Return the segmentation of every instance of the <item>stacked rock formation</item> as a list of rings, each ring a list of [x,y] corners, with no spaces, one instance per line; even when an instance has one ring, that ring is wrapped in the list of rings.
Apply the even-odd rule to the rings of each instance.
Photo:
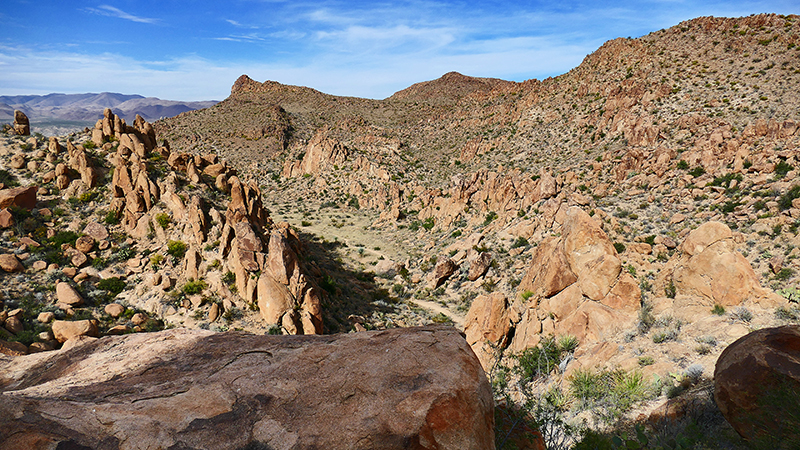
[[[660,287],[673,283],[676,295],[670,306],[666,298],[659,302],[661,308],[671,307],[680,317],[688,319],[699,313],[708,311],[715,305],[726,307],[737,306],[746,302],[758,304],[765,307],[775,307],[783,303],[784,299],[760,285],[759,278],[743,255],[737,251],[732,232],[728,226],[720,222],[707,222],[689,233],[683,243],[678,247],[678,251],[668,262],[660,274],[656,284]]]
[[[30,123],[28,118],[22,111],[16,110],[14,112],[14,118],[13,129],[16,134],[22,136],[27,136],[31,134],[30,129]]]
[[[236,173],[214,155],[195,155],[171,152],[167,146],[154,147],[156,139],[151,125],[138,117],[134,127],[128,127],[109,110],[103,119],[98,122],[93,136],[102,141],[106,141],[113,122],[115,134],[118,126],[128,132],[119,134],[120,145],[111,159],[114,165],[114,173],[111,185],[112,198],[111,207],[120,215],[124,230],[139,240],[160,229],[154,209],[159,200],[165,205],[181,235],[186,237],[189,245],[183,264],[183,277],[195,280],[202,271],[202,249],[218,240],[222,266],[235,274],[238,295],[248,304],[257,304],[266,323],[279,325],[291,334],[322,334],[321,294],[303,272],[298,257],[301,247],[298,235],[286,224],[273,224],[261,200],[261,194],[255,182],[243,183]],[[231,199],[224,214],[208,203],[198,191],[187,199],[179,193],[178,171],[184,173],[191,183],[230,193]],[[152,154],[166,161],[173,171],[161,179],[156,179],[147,158]],[[216,288],[227,291],[223,297],[233,295],[220,284]]]
[[[501,294],[477,298],[470,309],[465,324],[467,338],[486,368],[492,355],[492,346],[509,346],[515,353],[536,345],[543,335],[573,335],[583,344],[603,340],[632,325],[640,305],[641,294],[636,280],[630,275],[621,271],[621,263],[611,242],[598,223],[577,206],[560,211],[555,221],[561,221],[561,236],[548,238],[541,242],[533,256],[529,270],[519,287],[520,299],[512,304]],[[512,341],[508,341],[509,331],[512,327],[516,329]]]

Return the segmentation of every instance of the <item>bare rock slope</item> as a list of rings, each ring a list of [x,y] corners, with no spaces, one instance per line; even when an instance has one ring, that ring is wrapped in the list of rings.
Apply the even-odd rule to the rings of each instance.
[[[447,327],[431,327],[318,337],[257,336],[234,332],[216,334],[205,331],[173,330],[86,342],[59,353],[0,359],[0,448],[35,449],[58,448],[135,449],[158,448],[212,449],[275,448],[488,450],[493,448],[493,405],[490,387],[476,358],[457,330]]]

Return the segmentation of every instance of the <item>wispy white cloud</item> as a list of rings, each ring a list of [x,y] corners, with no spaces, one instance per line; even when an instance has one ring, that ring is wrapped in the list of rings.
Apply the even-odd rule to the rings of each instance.
[[[225,21],[230,24],[234,26],[240,28],[253,29],[257,29],[260,27],[253,25],[246,25],[239,22],[235,20],[230,19],[226,19]]]
[[[101,5],[96,8],[88,7],[86,10],[95,14],[127,20],[140,23],[155,24],[160,21],[157,19],[138,16],[131,14],[109,5]]]
[[[345,44],[347,48],[357,50],[403,46],[412,46],[416,48],[437,48],[445,46],[455,41],[453,30],[440,28],[416,28],[405,25],[401,25],[385,27],[372,27],[356,25],[339,30],[317,32],[316,37],[321,41],[339,45]]]
[[[223,41],[242,42],[257,42],[264,41],[264,38],[255,33],[251,33],[246,35],[232,35],[221,37],[211,38],[217,40]]]

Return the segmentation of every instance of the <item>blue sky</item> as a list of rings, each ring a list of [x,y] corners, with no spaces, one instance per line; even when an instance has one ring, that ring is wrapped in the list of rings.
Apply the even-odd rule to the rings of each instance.
[[[0,16],[0,95],[100,92],[106,91],[153,96],[173,100],[221,100],[229,95],[231,85],[239,75],[246,74],[258,81],[273,80],[286,84],[309,86],[329,94],[383,98],[414,83],[434,79],[449,71],[519,81],[558,75],[578,65],[583,58],[611,38],[640,36],[694,17],[709,15],[735,17],[764,12],[800,13],[796,0],[750,1],[709,1],[671,0],[590,2],[586,1],[415,1],[371,2],[252,0],[202,1],[99,0],[94,1],[4,0]]]

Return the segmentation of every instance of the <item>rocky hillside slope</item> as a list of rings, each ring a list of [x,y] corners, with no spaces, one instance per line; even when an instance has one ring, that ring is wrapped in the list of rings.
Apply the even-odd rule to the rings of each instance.
[[[798,104],[800,24],[797,17],[765,14],[736,19],[703,17],[635,39],[609,40],[571,72],[555,78],[517,83],[450,73],[437,80],[417,84],[384,100],[335,97],[311,89],[239,77],[228,99],[215,106],[155,123],[156,129],[176,148],[195,153],[214,152],[230,159],[234,167],[257,178],[267,203],[302,231],[343,241],[342,258],[356,272],[374,272],[393,297],[446,315],[458,323],[469,319],[500,324],[496,342],[516,352],[536,342],[540,334],[567,333],[586,339],[584,345],[627,339],[626,358],[634,363],[660,331],[681,343],[661,357],[673,368],[719,350],[697,343],[722,322],[730,324],[715,341],[730,342],[756,323],[796,320],[800,211]],[[558,281],[532,273],[542,259],[570,268],[575,280],[564,274]],[[603,274],[596,274],[593,260],[569,254],[589,249],[603,262]],[[377,312],[358,326],[385,326],[394,321]],[[660,320],[660,329],[635,331],[649,313]],[[485,309],[475,317],[463,315],[479,297]],[[690,336],[680,334],[687,321],[698,323]],[[689,358],[680,355],[695,346],[706,352]],[[738,311],[756,322],[741,321],[731,311]],[[656,353],[666,347],[650,345]]]
[[[257,330],[293,334],[320,334],[324,331],[322,304],[328,296],[319,286],[320,272],[314,261],[307,261],[304,245],[289,224],[273,222],[264,206],[256,183],[240,179],[235,171],[215,155],[194,156],[159,145],[153,126],[139,116],[131,126],[107,108],[92,132],[44,141],[36,137],[5,136],[0,147],[0,226],[3,230],[0,263],[4,288],[0,316],[0,346],[5,354],[20,354],[57,348],[73,337],[128,333],[174,327]]]
[[[799,127],[800,27],[797,16],[759,15],[735,19],[702,17],[639,38],[611,40],[562,77],[518,83],[449,73],[439,79],[414,85],[382,101],[333,96],[307,88],[239,77],[225,102],[150,124],[138,119],[130,127],[108,111],[90,133],[55,140],[45,151],[40,140],[6,137],[7,178],[36,188],[38,204],[8,210],[12,224],[5,235],[9,267],[8,288],[5,325],[34,331],[53,346],[56,327],[33,312],[85,319],[107,334],[115,327],[177,326],[296,333],[381,329],[437,322],[460,326],[487,372],[504,356],[519,355],[554,336],[572,344],[558,371],[563,377],[586,368],[636,369],[675,388],[709,373],[724,347],[753,329],[799,321],[800,133]],[[84,299],[86,313],[60,299],[67,285]],[[99,282],[114,278],[124,282],[118,294],[104,289]],[[118,316],[97,308],[111,301],[123,307]],[[110,237],[95,237],[94,223],[100,224]],[[38,349],[32,337],[19,352]],[[46,260],[62,248],[62,260]]]

